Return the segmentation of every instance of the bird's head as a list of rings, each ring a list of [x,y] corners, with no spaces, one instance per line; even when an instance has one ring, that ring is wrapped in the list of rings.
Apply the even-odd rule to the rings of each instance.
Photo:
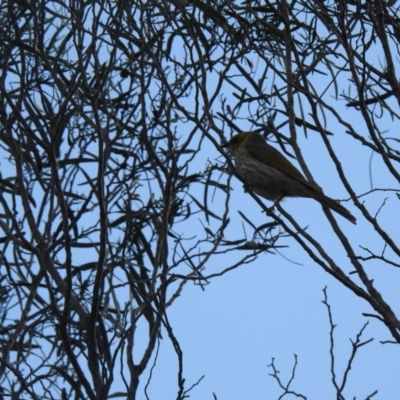
[[[234,152],[240,148],[244,147],[245,145],[251,143],[251,144],[264,143],[265,145],[265,141],[263,137],[259,133],[249,132],[242,132],[238,134],[237,134],[231,138],[227,144],[223,146],[226,147],[231,151]]]

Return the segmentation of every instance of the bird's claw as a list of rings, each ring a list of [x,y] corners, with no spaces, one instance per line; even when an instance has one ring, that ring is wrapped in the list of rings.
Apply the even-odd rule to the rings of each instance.
[[[283,196],[281,197],[277,200],[273,202],[272,206],[268,207],[264,210],[262,211],[268,213],[272,213],[274,212],[276,207],[281,200],[282,200]]]

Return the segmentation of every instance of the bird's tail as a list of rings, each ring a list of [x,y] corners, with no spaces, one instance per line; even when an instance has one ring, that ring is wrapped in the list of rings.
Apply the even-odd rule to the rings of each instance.
[[[356,218],[344,207],[341,204],[334,200],[328,197],[321,193],[318,193],[318,197],[317,195],[316,198],[321,204],[326,206],[330,208],[347,219],[351,222],[355,224],[356,224]]]

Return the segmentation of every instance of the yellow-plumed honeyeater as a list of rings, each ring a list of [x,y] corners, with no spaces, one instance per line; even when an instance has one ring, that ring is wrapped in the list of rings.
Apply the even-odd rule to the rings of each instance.
[[[262,135],[258,133],[246,132],[242,132],[232,137],[229,142],[225,145],[234,157],[236,169],[240,176],[253,192],[269,200],[276,202],[285,197],[306,197],[315,199],[324,206],[328,207],[341,215],[353,223],[356,223],[356,218],[344,207],[334,200],[324,195],[321,190],[306,180],[299,170],[295,167],[275,148],[267,144]]]

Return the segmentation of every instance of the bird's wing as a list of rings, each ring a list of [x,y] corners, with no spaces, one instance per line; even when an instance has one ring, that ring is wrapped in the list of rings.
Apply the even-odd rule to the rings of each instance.
[[[286,174],[291,177],[309,185],[308,181],[304,177],[298,169],[277,150],[271,146],[265,145],[265,147],[263,146],[252,147],[248,146],[246,148],[250,156],[254,157],[258,161],[276,169]],[[266,156],[268,154],[267,161],[265,163]]]

